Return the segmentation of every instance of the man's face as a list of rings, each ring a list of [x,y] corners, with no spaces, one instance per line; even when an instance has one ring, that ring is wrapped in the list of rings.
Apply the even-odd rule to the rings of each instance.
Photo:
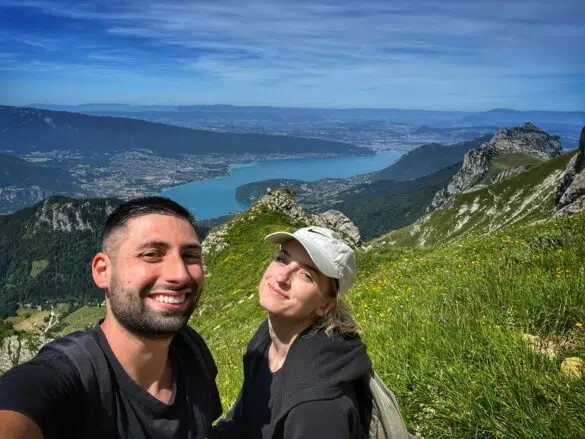
[[[182,328],[187,322],[198,302],[203,284],[203,278],[200,241],[190,223],[183,219],[171,215],[151,214],[130,219],[125,226],[114,232],[113,242],[108,254],[111,265],[109,280],[106,292],[109,309],[117,321],[128,330],[137,335],[149,338],[164,338],[172,335]]]

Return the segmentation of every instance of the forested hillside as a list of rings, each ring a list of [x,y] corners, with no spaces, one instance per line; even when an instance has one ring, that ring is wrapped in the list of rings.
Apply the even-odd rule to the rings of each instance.
[[[34,151],[41,152],[56,150],[77,151],[83,153],[112,153],[136,148],[150,150],[157,154],[169,157],[176,157],[182,154],[225,154],[248,153],[262,154],[277,153],[311,153],[315,154],[338,153],[371,154],[370,150],[335,141],[275,135],[221,133],[187,128],[129,118],[84,115],[86,114],[15,107],[0,106],[0,149],[7,149],[16,154],[23,154]]]

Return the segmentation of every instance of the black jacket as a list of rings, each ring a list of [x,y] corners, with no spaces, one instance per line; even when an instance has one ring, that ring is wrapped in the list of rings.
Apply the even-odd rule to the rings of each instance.
[[[261,435],[262,439],[310,439],[315,438],[356,439],[364,437],[363,429],[357,400],[356,388],[370,369],[371,362],[366,352],[366,347],[358,336],[349,337],[336,334],[328,337],[323,331],[314,332],[313,328],[308,328],[295,339],[279,372],[281,394],[274,398],[270,424],[264,427]],[[247,431],[246,412],[255,408],[245,406],[247,392],[254,392],[250,385],[258,368],[258,358],[263,357],[270,342],[267,320],[259,328],[249,344],[247,352],[244,356],[244,383],[237,401],[226,420],[219,423],[215,431],[217,438],[246,438],[252,435]]]

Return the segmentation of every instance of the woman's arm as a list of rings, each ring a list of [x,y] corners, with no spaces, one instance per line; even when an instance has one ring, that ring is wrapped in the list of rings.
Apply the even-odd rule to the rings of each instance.
[[[341,398],[330,400],[310,401],[301,404],[292,409],[289,413],[285,422],[284,429],[284,439],[320,439],[324,438],[347,439],[351,439],[351,422],[353,421],[352,410],[352,405],[348,403]],[[353,428],[360,428],[357,425]]]

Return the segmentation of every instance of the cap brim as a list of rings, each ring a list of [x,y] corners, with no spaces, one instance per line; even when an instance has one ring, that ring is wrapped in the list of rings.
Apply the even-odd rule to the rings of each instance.
[[[328,258],[321,253],[316,247],[311,244],[310,240],[304,239],[287,232],[276,232],[265,236],[264,241],[268,243],[279,244],[283,244],[292,239],[293,239],[300,243],[307,252],[309,256],[320,272],[331,278],[340,279],[341,275],[337,270],[337,268],[330,262]]]

